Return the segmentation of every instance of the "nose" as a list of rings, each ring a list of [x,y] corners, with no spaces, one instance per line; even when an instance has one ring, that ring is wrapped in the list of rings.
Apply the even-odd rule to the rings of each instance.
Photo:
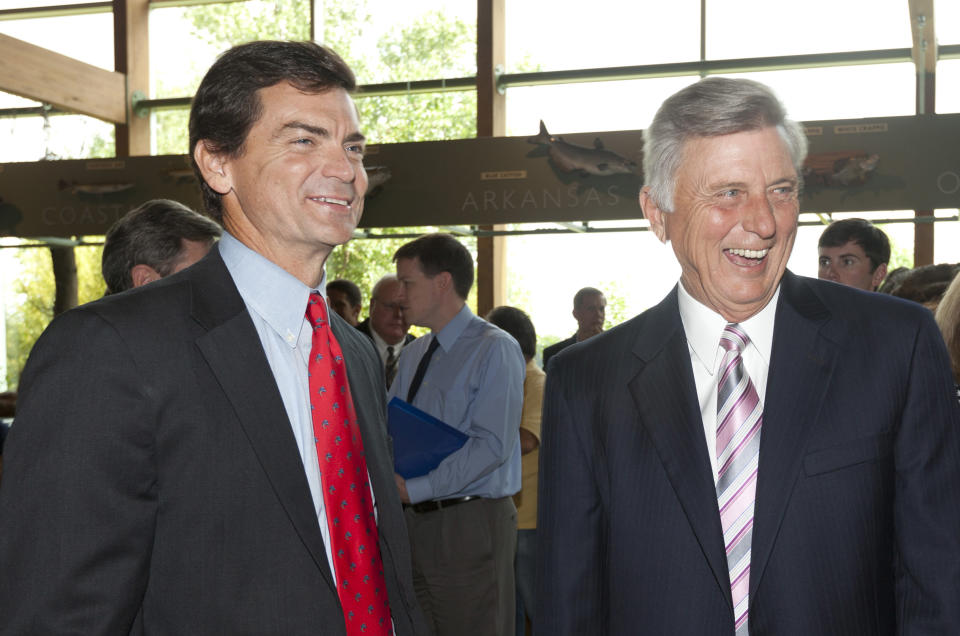
[[[344,183],[355,183],[359,192],[366,191],[366,173],[361,164],[350,158],[344,148],[336,147],[328,150],[321,158],[321,174],[325,177],[334,178]]]
[[[825,269],[825,274],[824,278],[831,281],[837,282],[839,279],[835,265],[831,263],[831,264],[821,269]]]
[[[769,238],[773,237],[776,231],[776,223],[773,204],[764,196],[759,197],[750,197],[745,205],[742,220],[742,225],[745,230],[753,233],[762,238]]]

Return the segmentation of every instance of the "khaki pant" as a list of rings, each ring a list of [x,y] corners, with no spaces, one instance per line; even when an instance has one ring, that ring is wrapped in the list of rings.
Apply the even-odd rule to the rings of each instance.
[[[405,513],[412,549],[414,586],[422,609],[436,636],[514,636],[515,609],[514,557],[516,546],[516,509],[510,496],[496,499],[477,499],[434,511],[418,513],[408,508]]]

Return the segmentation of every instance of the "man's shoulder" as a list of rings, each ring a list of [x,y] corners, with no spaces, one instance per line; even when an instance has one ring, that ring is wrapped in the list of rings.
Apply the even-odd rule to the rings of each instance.
[[[785,280],[785,300],[802,310],[813,306],[812,299],[819,301],[832,318],[857,322],[876,323],[924,320],[930,317],[930,311],[918,303],[886,294],[861,290],[846,285],[808,277],[793,275]]]
[[[367,318],[360,322],[356,325],[356,329],[368,337],[372,339],[373,337],[370,324],[370,320],[371,319]]]
[[[576,336],[574,335],[544,348],[544,355],[547,356],[554,354],[571,345],[576,343]]]

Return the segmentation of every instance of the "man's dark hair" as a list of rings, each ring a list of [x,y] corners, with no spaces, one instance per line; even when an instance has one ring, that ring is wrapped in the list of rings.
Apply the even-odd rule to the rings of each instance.
[[[349,279],[336,279],[327,283],[326,288],[327,293],[331,290],[338,291],[345,295],[351,307],[362,306],[362,295],[358,286]]]
[[[452,235],[441,233],[435,233],[422,236],[400,247],[393,256],[394,263],[400,259],[418,259],[422,270],[426,276],[433,277],[442,272],[449,272],[452,276],[455,291],[460,298],[466,300],[473,283],[474,271],[473,259],[468,250]]]
[[[536,334],[534,326],[528,315],[523,311],[517,308],[509,306],[500,306],[491,310],[486,316],[486,320],[507,332],[517,341],[525,358],[530,359],[536,355]]]
[[[852,218],[834,221],[827,227],[821,235],[818,243],[818,247],[839,247],[851,241],[860,246],[871,261],[871,271],[875,271],[880,265],[889,263],[891,251],[889,240],[885,233],[867,220],[859,218]]]
[[[193,155],[197,143],[203,140],[211,152],[233,158],[242,156],[247,135],[262,113],[262,105],[257,91],[286,81],[302,92],[316,94],[336,87],[351,92],[356,89],[356,82],[353,72],[335,52],[313,42],[255,41],[234,47],[222,54],[205,75],[193,99],[189,123],[189,152],[191,163],[201,188],[205,209],[212,218],[221,222],[223,212],[221,196],[206,184]]]
[[[106,233],[101,262],[102,275],[107,285],[107,293],[117,293],[132,288],[131,268],[141,264],[150,266],[162,277],[168,275],[180,261],[184,239],[193,241],[211,243],[222,235],[220,226],[208,218],[173,200],[157,199],[145,202],[116,221]]]
[[[605,296],[601,290],[591,287],[584,287],[576,292],[573,302],[574,309],[581,307],[586,301],[587,297],[594,295]]]

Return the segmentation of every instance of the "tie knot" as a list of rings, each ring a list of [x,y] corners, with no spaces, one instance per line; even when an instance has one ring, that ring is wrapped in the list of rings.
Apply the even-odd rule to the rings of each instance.
[[[740,328],[739,324],[732,323],[728,323],[723,332],[720,342],[721,347],[728,351],[736,351],[741,354],[750,340],[746,333]]]
[[[311,292],[305,313],[307,318],[310,322],[311,326],[315,329],[321,328],[327,324],[328,320],[326,305],[318,292]]]

